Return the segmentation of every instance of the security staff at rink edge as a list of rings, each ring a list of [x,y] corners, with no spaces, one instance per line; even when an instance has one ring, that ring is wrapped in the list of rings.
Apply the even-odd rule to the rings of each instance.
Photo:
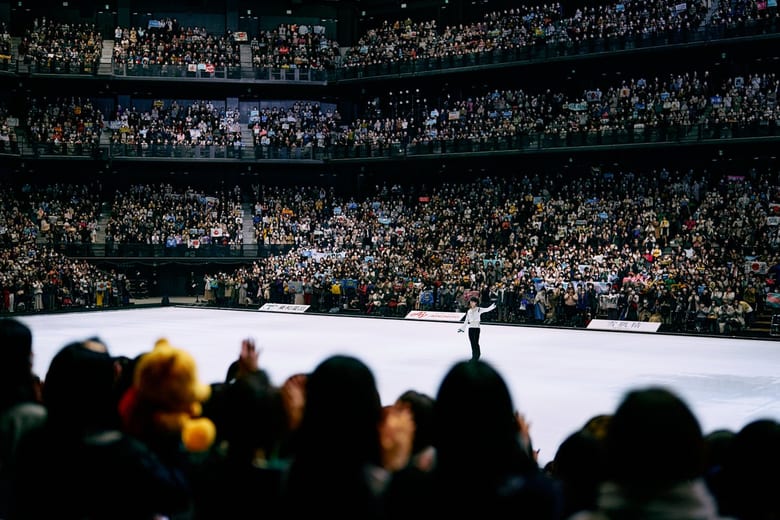
[[[458,328],[458,332],[464,332],[464,328],[468,328],[468,335],[472,352],[472,360],[475,361],[480,358],[481,352],[479,343],[480,331],[480,321],[481,313],[489,312],[497,307],[494,303],[487,307],[478,307],[479,301],[477,297],[471,297],[469,301],[469,307],[467,311],[463,325]]]

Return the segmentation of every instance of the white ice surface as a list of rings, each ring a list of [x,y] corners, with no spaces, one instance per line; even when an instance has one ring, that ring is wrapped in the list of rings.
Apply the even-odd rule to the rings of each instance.
[[[530,421],[532,438],[542,464],[552,459],[559,444],[595,414],[612,413],[627,389],[662,384],[678,393],[694,411],[705,433],[720,428],[738,429],[756,418],[780,419],[780,341],[723,338],[492,325],[483,323],[481,338],[482,359],[491,364],[505,377],[517,408]],[[390,404],[408,388],[435,395],[443,376],[454,362],[471,357],[467,336],[456,332],[459,324],[403,320],[173,307],[17,317],[33,330],[35,372],[44,377],[50,360],[60,348],[70,342],[98,335],[108,346],[112,355],[133,357],[151,348],[160,336],[192,353],[198,362],[199,376],[205,382],[222,381],[230,363],[238,356],[241,340],[251,335],[262,350],[259,361],[277,385],[296,372],[308,372],[328,356],[337,353],[357,356],[373,370],[383,404]]]

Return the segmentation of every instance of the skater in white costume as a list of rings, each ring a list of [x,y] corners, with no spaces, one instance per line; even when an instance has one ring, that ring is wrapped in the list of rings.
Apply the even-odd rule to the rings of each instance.
[[[480,331],[480,318],[482,313],[488,312],[496,308],[495,303],[483,308],[478,305],[479,301],[477,297],[471,297],[469,301],[469,308],[466,313],[466,317],[462,326],[458,328],[458,332],[464,332],[464,329],[468,328],[468,335],[472,352],[472,357],[471,359],[475,361],[479,359],[481,355],[481,351],[479,343]]]

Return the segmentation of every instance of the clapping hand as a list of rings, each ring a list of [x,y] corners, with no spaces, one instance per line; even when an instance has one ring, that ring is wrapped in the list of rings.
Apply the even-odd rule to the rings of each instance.
[[[257,349],[253,338],[245,338],[241,344],[241,349],[238,362],[238,372],[236,376],[238,378],[242,376],[257,372],[259,368],[259,356],[261,349]]]

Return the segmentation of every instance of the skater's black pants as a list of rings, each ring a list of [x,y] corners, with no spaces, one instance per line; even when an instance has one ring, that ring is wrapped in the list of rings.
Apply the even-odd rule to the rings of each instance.
[[[472,360],[478,360],[481,354],[479,342],[480,328],[473,327],[475,328],[468,328],[468,334],[472,352]]]

